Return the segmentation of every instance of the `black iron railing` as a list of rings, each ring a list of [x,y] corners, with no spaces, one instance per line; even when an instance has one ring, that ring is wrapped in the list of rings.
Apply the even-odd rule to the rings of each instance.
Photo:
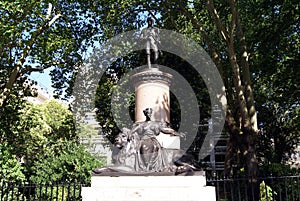
[[[72,183],[48,184],[26,184],[4,183],[0,183],[0,201],[56,201],[76,201],[81,200],[81,190],[83,186],[89,186],[81,183],[74,182]]]
[[[294,176],[272,176],[252,178],[248,177],[238,178],[228,178],[209,175],[207,178],[207,185],[215,186],[216,192],[216,200],[219,201],[300,201],[300,175]]]

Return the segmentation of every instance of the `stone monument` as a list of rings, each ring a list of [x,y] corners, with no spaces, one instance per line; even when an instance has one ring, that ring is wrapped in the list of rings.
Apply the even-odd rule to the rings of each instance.
[[[153,26],[153,18],[147,18],[148,27],[142,30],[140,41],[144,43],[147,55],[147,68],[138,72],[131,77],[135,86],[136,103],[135,114],[135,122],[131,128],[123,128],[115,140],[115,145],[120,151],[113,157],[114,165],[106,167],[97,168],[93,170],[92,183],[92,187],[86,187],[82,189],[82,197],[84,201],[89,200],[93,201],[100,200],[198,200],[206,194],[210,197],[208,200],[215,200],[213,187],[206,187],[203,172],[198,170],[193,163],[193,158],[180,149],[180,137],[185,135],[177,132],[170,127],[170,99],[169,90],[172,80],[172,75],[168,73],[160,71],[157,64],[159,56],[159,48],[160,44],[159,35],[159,29]],[[154,53],[154,65],[151,65],[151,48]],[[196,196],[200,189],[204,189],[203,196]],[[188,175],[198,175],[196,176],[182,177]]]

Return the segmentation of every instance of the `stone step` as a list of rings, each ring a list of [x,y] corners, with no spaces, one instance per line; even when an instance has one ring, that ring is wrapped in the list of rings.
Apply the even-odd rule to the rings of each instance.
[[[178,187],[184,187],[192,185],[190,184],[192,183],[198,185],[204,186],[206,183],[205,176],[123,176],[119,177],[101,176],[93,176],[91,179],[91,187],[103,187],[105,184],[105,187],[116,187],[114,186],[123,187],[134,187],[142,185],[144,187],[160,187],[176,185]]]
[[[99,176],[93,176],[91,187],[82,187],[82,200],[85,201],[123,201],[131,201],[135,200],[144,201],[175,201],[195,201],[200,200],[215,201],[215,188],[210,186],[206,186],[206,181],[205,176],[123,176],[119,177]]]

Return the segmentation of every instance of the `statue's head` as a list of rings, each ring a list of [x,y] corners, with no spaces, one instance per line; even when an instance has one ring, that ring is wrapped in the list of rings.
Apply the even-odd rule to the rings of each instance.
[[[152,17],[148,17],[147,20],[148,25],[151,26],[154,24],[154,19]]]
[[[149,118],[150,119],[152,115],[152,110],[153,112],[152,108],[147,108],[143,110],[143,112],[147,119]]]
[[[122,148],[126,146],[129,140],[129,134],[130,130],[126,128],[122,128],[121,132],[118,135],[115,139],[115,146],[119,148]]]

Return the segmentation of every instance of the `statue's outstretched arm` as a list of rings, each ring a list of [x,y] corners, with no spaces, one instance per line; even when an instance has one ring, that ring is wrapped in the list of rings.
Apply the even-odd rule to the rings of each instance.
[[[176,136],[184,137],[187,135],[184,133],[175,131],[174,129],[170,128],[166,127],[168,128],[163,128],[161,129],[162,133],[171,135]]]

